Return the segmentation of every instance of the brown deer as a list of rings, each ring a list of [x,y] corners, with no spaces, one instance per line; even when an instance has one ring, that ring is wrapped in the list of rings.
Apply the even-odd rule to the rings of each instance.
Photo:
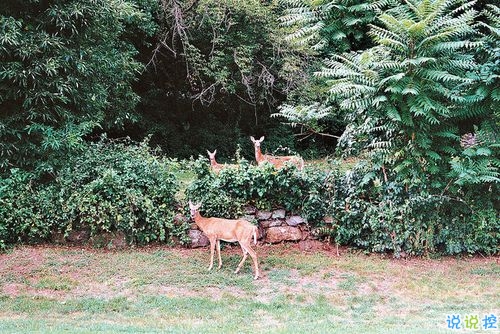
[[[207,151],[210,161],[210,166],[212,170],[216,173],[217,173],[222,169],[225,167],[217,162],[215,158],[215,157],[217,150],[213,150],[215,151],[213,153],[208,150]]]
[[[208,149],[207,152],[209,156],[210,162],[210,166],[213,172],[218,173],[223,169],[226,168],[237,168],[238,166],[239,165],[231,164],[220,164],[216,162],[215,156],[217,152],[217,150],[214,150],[214,152],[210,152]]]
[[[234,242],[238,241],[243,251],[243,257],[236,269],[235,273],[239,272],[249,254],[253,261],[255,268],[255,274],[254,279],[258,279],[260,275],[258,264],[257,254],[251,247],[252,237],[255,245],[257,241],[258,228],[246,220],[242,219],[226,219],[210,217],[211,218],[202,217],[199,211],[201,204],[196,205],[189,201],[190,213],[196,224],[204,233],[208,238],[210,242],[210,249],[211,253],[209,271],[213,268],[215,246],[217,246],[218,259],[219,263],[218,269],[222,268],[222,262],[220,252],[220,240],[230,242]]]
[[[262,154],[261,149],[261,144],[264,139],[264,135],[257,141],[252,135],[250,138],[254,144],[255,152],[255,158],[259,166],[267,162],[273,165],[277,168],[280,168],[284,166],[284,164],[288,162],[295,165],[300,170],[304,169],[304,160],[299,156],[275,156],[264,154]]]

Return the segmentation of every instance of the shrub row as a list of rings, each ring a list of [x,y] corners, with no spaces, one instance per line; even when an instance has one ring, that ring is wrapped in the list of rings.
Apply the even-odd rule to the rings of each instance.
[[[185,240],[186,226],[175,224],[173,218],[176,211],[176,196],[178,185],[175,177],[172,172],[173,162],[164,159],[150,150],[146,142],[136,145],[126,141],[103,141],[90,144],[84,151],[70,158],[65,166],[51,182],[42,183],[34,174],[14,169],[8,177],[0,178],[0,247],[19,242],[36,242],[49,240],[52,234],[58,232],[67,235],[74,230],[88,230],[92,236],[105,232],[123,232],[129,243],[143,244],[154,241],[170,241],[174,238]]]
[[[445,195],[429,193],[424,189],[418,192],[408,192],[403,185],[392,181],[384,182],[377,178],[367,178],[371,169],[365,165],[359,165],[344,177],[337,180],[334,187],[337,191],[332,203],[330,212],[336,218],[337,226],[335,237],[339,242],[363,248],[370,251],[383,252],[391,251],[398,256],[404,253],[419,255],[429,253],[451,254],[468,253],[478,253],[494,254],[499,252],[500,231],[499,190],[498,184],[486,184],[469,185],[452,194]]]
[[[191,200],[203,203],[202,211],[209,215],[235,218],[244,214],[243,210],[245,205],[252,205],[261,210],[267,210],[279,207],[293,213],[300,214],[314,224],[319,224],[325,215],[328,207],[328,202],[324,196],[328,192],[326,188],[328,184],[328,174],[318,169],[308,168],[303,171],[298,171],[294,165],[288,165],[278,170],[271,165],[256,166],[242,159],[236,167],[225,168],[216,174],[211,171],[208,165],[208,159],[201,158],[192,165],[197,177],[187,190],[187,195]]]
[[[482,252],[488,254],[499,253],[500,221],[498,194],[498,184],[470,185],[452,196],[422,192],[414,193],[408,192],[403,185],[388,181],[383,182],[371,174],[371,168],[363,162],[348,172],[341,173],[337,165],[332,164],[326,168],[308,167],[299,173],[292,165],[276,171],[271,165],[256,167],[243,160],[236,168],[226,168],[217,174],[210,172],[206,159],[201,158],[193,164],[197,177],[188,190],[188,197],[203,204],[202,210],[209,216],[236,217],[244,214],[242,209],[246,205],[254,205],[260,210],[281,207],[307,219],[310,227],[320,235],[333,237],[337,243],[361,248],[371,252],[393,252],[396,257],[405,254],[418,255],[433,253],[450,254]],[[333,217],[333,223],[329,223],[325,216]]]
[[[424,191],[410,192],[402,184],[378,179],[367,164],[361,164],[347,172],[341,172],[338,165],[332,164],[319,168],[308,166],[301,172],[291,165],[278,170],[269,165],[258,167],[242,159],[236,167],[223,169],[219,174],[211,173],[207,158],[199,158],[182,167],[195,171],[195,179],[186,190],[186,198],[203,203],[202,211],[205,215],[232,218],[244,215],[244,206],[251,205],[263,210],[282,208],[306,218],[311,229],[319,235],[332,237],[337,243],[361,248],[371,252],[392,252],[396,255],[436,253],[444,254],[477,253],[493,254],[499,252],[500,215],[497,183],[482,183],[463,186],[452,194],[432,194]],[[88,230],[91,235],[96,236],[104,232],[123,231],[129,243],[144,244],[155,241],[187,240],[185,223],[177,223],[174,219],[178,205],[178,181],[173,170],[181,168],[179,164],[163,158],[151,150],[146,142],[137,145],[124,141],[105,141],[89,144],[86,150],[70,158],[54,180],[42,182],[34,174],[15,169],[7,176],[0,179],[0,248],[20,242],[31,243],[50,240],[52,234],[58,232],[67,235],[76,230]],[[325,221],[327,215],[333,219]]]

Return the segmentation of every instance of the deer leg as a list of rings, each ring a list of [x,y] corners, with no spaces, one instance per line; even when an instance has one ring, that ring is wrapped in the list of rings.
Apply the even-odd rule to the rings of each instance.
[[[213,267],[214,253],[216,244],[216,240],[214,240],[210,239],[210,254],[211,252],[210,261],[210,265],[208,269],[209,270],[211,270]]]
[[[222,265],[222,263],[220,251],[220,241],[221,240],[217,239],[217,248],[218,258],[219,264],[218,269],[221,269]]]
[[[238,266],[237,267],[236,271],[235,269],[235,274],[239,272],[241,268],[247,257],[248,253],[248,252],[244,246],[240,243],[240,245],[242,249],[243,253],[243,257]]]
[[[256,253],[252,248],[248,247],[247,250],[251,257],[253,261],[255,269],[255,274],[254,278],[255,280],[259,278],[260,276],[260,271],[259,271],[257,255]]]

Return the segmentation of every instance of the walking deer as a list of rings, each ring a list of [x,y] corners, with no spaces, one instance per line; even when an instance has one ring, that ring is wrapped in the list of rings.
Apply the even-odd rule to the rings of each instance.
[[[267,162],[273,165],[277,168],[283,167],[285,163],[289,162],[297,166],[298,169],[301,170],[304,168],[304,161],[301,157],[297,156],[275,156],[264,154],[262,154],[261,149],[261,144],[264,139],[263,135],[258,141],[251,135],[251,139],[254,144],[255,152],[255,158],[259,166]]]
[[[192,217],[197,225],[204,233],[208,238],[210,242],[210,251],[211,255],[209,269],[210,271],[213,267],[215,246],[217,250],[219,264],[218,269],[222,268],[222,262],[220,252],[220,240],[230,242],[234,242],[238,241],[243,252],[243,258],[236,268],[235,273],[239,273],[249,253],[253,261],[255,269],[255,274],[254,279],[258,279],[260,275],[258,264],[257,254],[251,247],[252,238],[255,245],[257,242],[257,236],[258,228],[247,221],[243,219],[227,219],[210,217],[210,218],[203,217],[199,212],[200,204],[196,205],[189,201],[190,212]]]

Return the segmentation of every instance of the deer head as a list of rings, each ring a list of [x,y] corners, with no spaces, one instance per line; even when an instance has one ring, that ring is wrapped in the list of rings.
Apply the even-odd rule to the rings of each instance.
[[[257,140],[252,136],[251,135],[251,140],[254,144],[255,148],[259,147],[260,148],[261,143],[264,139],[266,137],[262,136],[259,140]]]
[[[217,150],[214,150],[214,152],[210,152],[208,149],[207,152],[211,161],[214,160],[215,162],[215,156],[217,152]]]
[[[201,206],[201,203],[196,205],[191,202],[191,200],[189,200],[189,205],[191,218],[195,219],[196,213]]]

